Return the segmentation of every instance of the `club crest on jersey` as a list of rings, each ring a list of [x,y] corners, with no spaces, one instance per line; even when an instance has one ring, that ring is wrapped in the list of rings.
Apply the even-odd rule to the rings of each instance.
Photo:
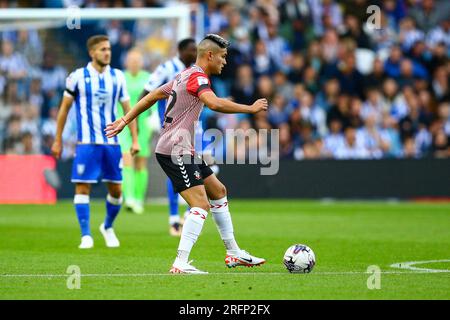
[[[199,77],[197,78],[198,82],[199,87],[200,86],[206,84],[210,83],[209,82],[207,78],[203,77]]]
[[[94,95],[96,99],[98,104],[101,105],[107,104],[109,100],[109,96],[108,92],[104,89],[99,89]]]
[[[78,175],[82,175],[85,171],[85,165],[83,164],[78,164],[77,167],[77,171]]]
[[[197,171],[195,171],[194,174],[194,176],[196,180],[200,180],[201,177],[199,172]]]

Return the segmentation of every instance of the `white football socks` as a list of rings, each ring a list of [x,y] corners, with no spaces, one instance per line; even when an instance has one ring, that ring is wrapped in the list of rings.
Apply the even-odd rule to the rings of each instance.
[[[219,232],[223,241],[228,254],[236,254],[240,249],[235,239],[234,235],[234,231],[231,216],[229,210],[227,197],[217,200],[210,200],[211,207],[211,211],[213,215],[213,218],[217,226]]]
[[[190,213],[187,217],[183,226],[182,231],[181,237],[178,249],[178,252],[176,260],[183,262],[188,262],[189,255],[192,248],[199,236],[202,229],[207,216],[208,212],[198,207],[193,207],[190,209]]]

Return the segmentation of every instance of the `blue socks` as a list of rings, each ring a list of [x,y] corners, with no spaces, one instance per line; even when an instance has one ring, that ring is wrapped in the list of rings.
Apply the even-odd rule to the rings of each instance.
[[[76,194],[74,197],[74,203],[77,216],[81,230],[81,232],[82,236],[91,235],[90,228],[90,212],[89,199],[89,195]]]
[[[167,191],[168,195],[170,212],[170,216],[178,216],[178,193],[175,193],[172,183],[170,179],[167,179]]]
[[[122,197],[118,198],[114,198],[109,194],[107,195],[106,206],[106,215],[104,225],[105,229],[111,228],[113,224],[113,223],[117,216],[120,210],[122,203]]]

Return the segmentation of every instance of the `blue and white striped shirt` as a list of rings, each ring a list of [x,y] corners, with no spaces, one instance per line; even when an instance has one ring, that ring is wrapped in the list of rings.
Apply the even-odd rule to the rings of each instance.
[[[173,80],[177,74],[186,69],[186,67],[182,61],[177,56],[159,65],[151,75],[147,83],[144,88],[148,93],[156,89],[162,85]],[[163,125],[166,101],[161,99],[158,103],[158,113],[160,120],[161,127]]]
[[[78,143],[97,144],[118,144],[118,140],[117,136],[110,138],[106,137],[104,130],[107,124],[115,121],[116,117],[116,107],[118,101],[125,102],[130,99],[129,95],[127,91],[125,78],[122,71],[107,66],[103,73],[99,73],[90,63],[84,68],[80,68],[70,74],[66,81],[66,90],[64,94],[75,99],[76,114],[77,120],[77,136]]]

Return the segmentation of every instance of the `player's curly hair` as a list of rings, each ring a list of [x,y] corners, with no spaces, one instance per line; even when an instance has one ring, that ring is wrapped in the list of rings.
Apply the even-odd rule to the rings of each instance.
[[[222,37],[216,34],[207,34],[203,40],[209,40],[215,43],[221,48],[227,48],[230,46],[230,42]]]

